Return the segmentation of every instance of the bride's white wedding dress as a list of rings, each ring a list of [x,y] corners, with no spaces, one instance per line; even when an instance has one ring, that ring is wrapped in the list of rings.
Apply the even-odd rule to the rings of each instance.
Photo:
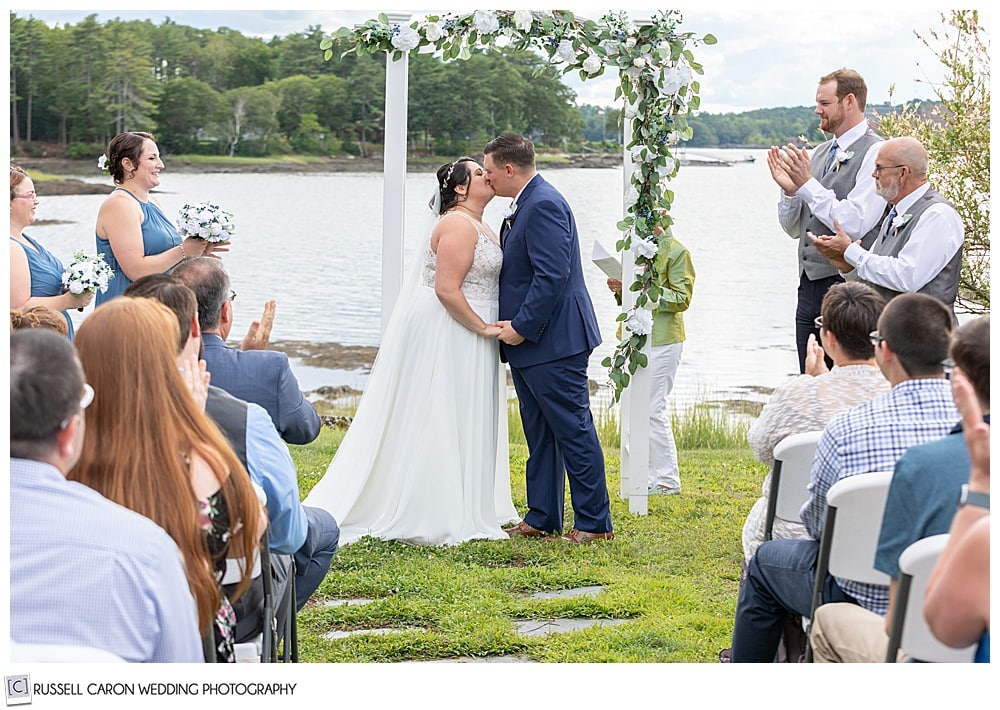
[[[423,255],[421,273],[416,285],[399,297],[353,421],[324,477],[314,487],[303,504],[327,509],[340,525],[342,545],[367,536],[428,545],[448,545],[472,539],[508,539],[500,524],[521,520],[511,501],[507,437],[506,382],[501,377],[497,341],[474,334],[452,318],[435,295],[434,286],[437,258],[428,245]],[[496,321],[502,250],[471,217],[479,233],[473,263],[460,288],[470,305],[487,324]]]

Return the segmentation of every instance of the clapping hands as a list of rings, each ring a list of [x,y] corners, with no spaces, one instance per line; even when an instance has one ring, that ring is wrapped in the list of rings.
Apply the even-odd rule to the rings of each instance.
[[[208,389],[210,380],[210,374],[207,370],[206,360],[200,360],[193,354],[185,358],[179,369],[182,378],[195,400],[200,410],[204,411],[207,400]]]
[[[806,374],[813,376],[817,376],[825,374],[829,372],[825,359],[825,352],[814,334],[809,334],[807,342],[804,369]]]

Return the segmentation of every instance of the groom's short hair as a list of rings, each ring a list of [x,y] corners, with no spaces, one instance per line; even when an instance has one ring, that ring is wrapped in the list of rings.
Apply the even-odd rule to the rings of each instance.
[[[520,168],[531,170],[535,168],[535,153],[533,143],[522,135],[511,133],[506,133],[499,136],[487,144],[483,151],[485,155],[492,154],[494,162],[502,165],[508,163]]]

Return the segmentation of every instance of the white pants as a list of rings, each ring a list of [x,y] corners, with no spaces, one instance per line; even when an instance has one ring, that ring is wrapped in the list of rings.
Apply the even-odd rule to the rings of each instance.
[[[650,376],[649,461],[648,487],[659,486],[679,488],[680,484],[676,445],[671,426],[670,413],[667,407],[667,399],[673,387],[675,377],[683,349],[683,342],[660,346],[651,347],[648,362],[648,369]]]

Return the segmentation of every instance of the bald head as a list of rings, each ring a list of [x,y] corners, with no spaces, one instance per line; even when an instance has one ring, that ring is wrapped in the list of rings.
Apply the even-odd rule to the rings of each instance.
[[[876,160],[876,166],[873,175],[876,181],[876,193],[892,205],[897,203],[927,182],[928,156],[926,149],[919,141],[911,137],[901,137],[888,140],[881,145]]]

